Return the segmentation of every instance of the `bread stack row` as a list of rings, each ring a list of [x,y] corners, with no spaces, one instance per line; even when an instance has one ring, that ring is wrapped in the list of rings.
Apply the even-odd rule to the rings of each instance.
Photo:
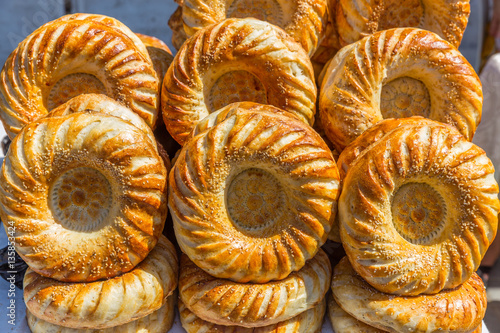
[[[333,296],[340,307],[357,320],[383,331],[394,332],[431,332],[436,331],[465,332],[480,331],[487,304],[484,286],[480,278],[474,273],[497,231],[497,217],[500,206],[498,200],[498,186],[492,176],[494,168],[482,149],[468,142],[454,127],[418,117],[384,120],[364,133],[342,152],[338,161],[343,169],[343,191],[339,200],[340,234],[347,256],[335,267],[332,285]],[[363,326],[345,319],[346,315],[332,302],[330,310],[331,320],[336,332],[344,332],[347,325]]]
[[[341,49],[326,66],[320,77],[319,115],[326,135],[340,154],[338,162],[342,187],[339,203],[338,228],[334,227],[330,239],[341,241],[347,256],[335,267],[332,283],[332,299],[328,301],[330,318],[335,332],[480,332],[487,303],[484,285],[475,272],[497,232],[499,205],[497,184],[493,177],[494,167],[483,150],[470,142],[481,118],[482,93],[480,81],[473,69],[454,46],[432,32],[413,28],[399,28],[377,32]]]
[[[332,154],[322,139],[310,126],[314,123],[315,103],[317,95],[313,69],[305,45],[317,43],[314,39],[300,43],[278,27],[253,18],[229,18],[216,24],[201,28],[182,45],[164,79],[162,93],[162,108],[165,125],[172,137],[183,146],[169,177],[169,204],[177,240],[183,253],[179,281],[179,307],[182,325],[187,332],[319,332],[322,326],[332,268],[328,258],[320,248],[326,240],[335,216],[338,193],[338,171]]]
[[[470,143],[481,116],[482,91],[477,75],[457,50],[468,17],[468,1],[408,1],[401,4],[346,1],[240,1],[213,3],[184,0],[171,21],[178,53],[172,61],[162,43],[134,34],[119,21],[104,16],[84,14],[67,15],[36,30],[12,53],[0,75],[0,117],[13,141],[0,175],[2,221],[16,227],[16,249],[32,268],[26,275],[25,294],[30,326],[34,332],[69,331],[74,329],[163,332],[170,328],[177,281],[177,256],[171,244],[161,235],[167,212],[167,193],[176,239],[183,253],[180,257],[178,308],[186,332],[320,332],[329,290],[330,317],[337,333],[356,331],[472,332],[479,326],[486,306],[483,286],[474,272],[496,233],[500,206],[492,164],[481,149]],[[150,129],[164,130],[159,117],[174,140],[182,147],[169,174],[169,160]],[[347,257],[332,271],[330,261],[321,248],[328,237],[343,244]]]
[[[253,222],[246,243],[268,237],[267,227],[282,215],[279,208],[287,205],[269,195],[261,194],[255,185],[245,187],[242,180],[275,188],[275,180],[262,172],[257,181],[249,171],[232,172],[233,162],[253,149],[261,149],[257,143],[274,135],[271,129],[282,124],[271,120],[268,128],[262,131],[262,116],[255,112],[239,125],[245,109],[258,109],[256,105],[240,103],[215,111],[230,102],[244,100],[273,105],[297,117],[321,133],[335,151],[341,153],[338,161],[342,193],[339,199],[340,211],[337,221],[331,227],[330,238],[343,244],[347,256],[334,271],[330,312],[336,333],[361,331],[464,332],[479,330],[486,306],[484,286],[474,272],[496,234],[499,208],[498,187],[492,176],[493,166],[480,148],[470,143],[481,117],[482,94],[480,81],[471,66],[456,49],[460,43],[469,12],[469,1],[371,2],[342,1],[314,2],[315,15],[326,7],[326,15],[321,16],[323,37],[315,44],[302,40],[293,18],[293,8],[307,8],[301,1],[294,2],[285,10],[276,10],[277,3],[263,2],[253,6],[242,1],[221,2],[214,8],[199,1],[184,0],[170,22],[179,51],[164,81],[162,107],[166,128],[184,147],[170,177],[171,191],[169,201],[180,246],[196,265],[209,274],[238,281],[250,267],[258,269],[267,263],[259,254],[271,252],[263,245],[249,255],[231,228],[242,229],[242,222],[258,216],[258,227]],[[229,17],[257,17],[281,27],[312,57],[318,79],[319,97],[311,113],[304,112],[306,90],[303,84],[315,75],[296,66],[290,80],[282,67],[293,59],[263,32],[249,32],[243,26],[255,20]],[[224,322],[204,306],[190,320],[204,315],[213,325]],[[181,307],[191,314],[199,299],[211,293],[205,290],[193,297],[197,301],[189,309],[181,288]],[[296,213],[297,196],[287,189],[289,209]],[[295,149],[295,134],[288,139],[272,138],[277,147],[284,142]],[[242,142],[242,152],[230,157],[238,142]],[[239,207],[231,204],[233,193],[238,193]],[[300,96],[280,104],[278,97]],[[268,205],[264,216],[259,216],[262,206],[257,201]],[[281,71],[269,84],[266,79],[277,70]],[[319,200],[310,199],[306,202],[310,210]],[[255,55],[268,57],[267,63],[254,59]],[[286,249],[302,248],[286,241]],[[280,259],[279,246],[273,245],[274,254]],[[306,72],[307,79],[292,81]],[[232,223],[218,227],[224,218]],[[216,306],[222,316],[230,313]],[[242,65],[247,60],[258,68]],[[266,161],[267,153],[255,160]],[[240,125],[243,134],[233,132]],[[293,82],[293,90],[285,84]],[[308,228],[295,227],[302,232]]]
[[[0,75],[2,79],[0,104],[2,121],[12,141],[0,174],[1,208],[0,216],[5,225],[15,231],[12,241],[17,251],[30,267],[24,276],[24,293],[28,324],[32,332],[78,332],[82,330],[96,332],[166,332],[173,322],[178,276],[178,262],[175,247],[161,234],[167,214],[167,167],[170,162],[158,147],[151,127],[155,125],[159,108],[159,80],[145,45],[123,24],[111,18],[98,15],[74,14],[46,24],[27,37],[10,56]]]

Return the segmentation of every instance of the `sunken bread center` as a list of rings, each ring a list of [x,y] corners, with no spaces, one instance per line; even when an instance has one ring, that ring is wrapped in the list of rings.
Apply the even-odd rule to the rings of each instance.
[[[217,110],[232,103],[245,101],[254,102],[261,104],[267,104],[267,94],[264,86],[258,78],[250,72],[242,70],[239,70],[228,72],[219,77],[212,87],[209,96],[209,107],[212,112]]]
[[[446,214],[445,202],[440,194],[428,184],[412,182],[405,184],[398,189],[393,198],[392,205],[392,209],[393,221],[395,228],[401,236],[409,242],[415,244],[428,245],[435,244],[439,239],[442,233],[445,228]]]
[[[421,0],[384,0],[374,11],[373,16],[379,16],[378,23],[378,31],[401,27],[419,27],[424,15],[424,8]]]
[[[402,77],[391,81],[383,86],[381,94],[380,110],[384,119],[391,118],[405,118],[413,116],[418,116],[429,117],[431,104],[429,92],[426,86],[420,81],[416,79],[408,77]]]
[[[236,176],[231,182],[226,195],[228,213],[234,224],[245,231],[250,232],[256,231],[261,232],[269,227],[283,215],[285,202],[282,186],[275,176],[268,172],[257,168],[251,168],[243,171]]]
[[[99,171],[93,168],[85,167],[79,167],[67,171],[58,177],[49,191],[49,204],[56,222],[63,226],[64,228],[76,231],[82,231],[89,232],[101,229],[104,225],[112,204],[112,191],[110,183],[104,175]]]
[[[106,94],[107,92],[105,87],[99,79],[93,75],[84,73],[74,73],[61,78],[51,89],[47,101],[47,109],[51,110],[63,104],[71,99],[84,93]]]

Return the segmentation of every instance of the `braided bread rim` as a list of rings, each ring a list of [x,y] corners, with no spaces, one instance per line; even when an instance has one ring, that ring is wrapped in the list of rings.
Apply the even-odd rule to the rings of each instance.
[[[469,0],[420,0],[421,3],[424,8],[424,16],[417,28],[428,30],[437,34],[451,43],[454,47],[458,48],[462,39],[467,23],[470,12],[470,7]],[[336,20],[338,28],[340,41],[342,45],[348,45],[376,32],[379,28],[376,19],[381,17],[379,13],[381,7],[380,1],[374,0],[338,0],[336,8]],[[438,8],[441,6],[447,6],[447,10]],[[453,14],[459,16],[458,20]]]
[[[36,317],[26,308],[26,319],[29,327],[32,333],[116,333],[163,333],[168,332],[174,323],[175,315],[175,302],[177,297],[175,294],[168,297],[164,305],[150,314],[125,324],[103,329],[94,330],[94,329],[71,328],[50,323]]]
[[[82,15],[69,15],[43,25],[25,39],[9,56],[0,74],[0,118],[8,135],[12,139],[27,124],[48,113],[46,102],[51,88],[62,78],[69,74],[81,73],[95,76],[104,86],[108,95],[125,104],[142,117],[153,128],[158,115],[159,91],[159,82],[146,49],[135,34],[126,35],[127,28],[117,21],[105,16],[80,14]],[[92,58],[94,62],[88,62],[83,66],[77,55],[86,54]],[[107,67],[102,67],[99,63],[108,58]],[[51,75],[40,75],[47,69]],[[71,19],[81,17],[86,19]],[[48,46],[52,49],[45,50]]]
[[[389,332],[397,333],[402,331],[423,332],[449,331],[458,332],[470,332],[481,328],[487,305],[486,290],[480,277],[475,273],[463,284],[454,289],[449,289],[433,295],[400,296],[380,292],[371,286],[359,275],[355,271],[345,256],[335,268],[331,286],[335,300],[341,308],[356,319],[370,326]]]

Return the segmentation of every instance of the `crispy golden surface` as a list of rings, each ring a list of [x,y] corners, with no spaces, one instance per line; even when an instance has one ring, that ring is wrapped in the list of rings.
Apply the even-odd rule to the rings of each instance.
[[[420,122],[416,119],[387,120],[377,125],[368,135],[379,139],[362,151],[347,169],[339,202],[340,231],[345,250],[355,270],[374,287],[384,292],[411,295],[423,293],[433,294],[445,289],[455,288],[466,281],[478,267],[482,258],[497,232],[500,204],[498,200],[498,185],[493,175],[493,165],[481,148],[469,142],[451,126],[428,120]],[[389,127],[394,127],[391,132],[384,133]],[[359,138],[360,143],[369,141]],[[375,132],[379,127],[381,135]]]
[[[331,153],[321,137],[305,124],[275,108],[246,102],[233,104],[205,118],[193,132],[194,137],[183,147],[169,176],[169,201],[177,239],[182,250],[200,267],[215,276],[241,282],[251,282],[263,283],[271,280],[284,278],[292,272],[300,269],[308,259],[312,258],[325,241],[336,214],[336,201],[338,194],[338,171]]]
[[[417,115],[453,125],[470,141],[480,121],[483,96],[481,83],[473,68],[461,54],[451,45],[432,32],[410,28],[403,28],[379,32],[344,48],[335,56],[323,73],[318,108],[326,134],[340,152],[363,132],[381,120],[389,118],[403,118]]]

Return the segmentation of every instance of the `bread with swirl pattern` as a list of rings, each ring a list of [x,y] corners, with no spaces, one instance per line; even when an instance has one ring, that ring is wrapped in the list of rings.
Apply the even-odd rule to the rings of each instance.
[[[289,116],[286,112],[270,106],[247,102],[232,104],[203,119],[193,131],[191,138],[181,151],[169,176],[169,201],[177,239],[182,250],[201,268],[215,276],[240,282],[264,283],[272,280],[285,278],[292,272],[298,270],[317,253],[318,249],[325,241],[336,214],[336,200],[339,192],[338,183],[338,171],[331,152],[318,134],[311,128],[299,120]]]
[[[473,68],[455,47],[431,32],[413,28],[402,28],[378,32],[344,48],[335,56],[323,73],[318,107],[321,119],[327,136],[334,144],[337,150],[341,151],[363,132],[381,120],[391,118],[403,118],[413,116],[421,116],[455,126],[466,139],[471,140],[480,121],[483,97],[481,83]]]
[[[57,106],[82,93],[102,93],[125,104],[144,119],[152,128],[155,124],[158,115],[159,95],[159,82],[146,48],[135,34],[118,21],[102,15],[75,14],[65,16],[42,26],[31,34],[11,53],[0,74],[0,117],[8,134],[11,139],[27,124],[41,117]]]
[[[87,282],[112,277],[131,270],[152,250],[161,234],[167,214],[166,179],[166,170],[155,145],[144,132],[127,121],[105,114],[88,112],[43,118],[27,125],[13,140],[0,172],[0,215],[4,224],[13,227],[16,250],[32,269],[42,275],[69,282]]]
[[[477,268],[497,232],[500,203],[498,199],[498,185],[494,177],[494,167],[482,149],[467,141],[454,127],[429,120],[420,122],[412,118],[396,120],[390,119],[380,123],[372,130],[371,137],[380,137],[376,142],[368,146],[349,166],[343,182],[343,189],[339,202],[340,233],[345,250],[355,270],[369,283],[380,291],[405,295],[434,294],[444,289],[456,288],[470,278]],[[370,142],[360,137],[361,142]],[[392,126],[392,131],[384,132]],[[389,127],[388,122],[396,123]],[[378,128],[381,134],[375,134]]]

